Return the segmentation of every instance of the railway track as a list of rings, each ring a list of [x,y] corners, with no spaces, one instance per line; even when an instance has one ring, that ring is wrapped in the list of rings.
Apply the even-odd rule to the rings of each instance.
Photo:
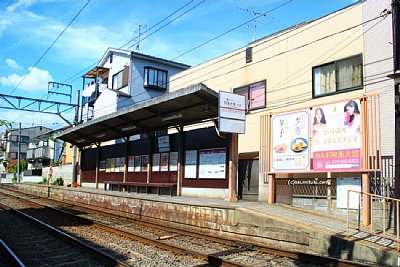
[[[180,255],[193,255],[194,257],[202,260],[204,264],[216,266],[317,266],[368,266],[364,264],[350,262],[309,254],[275,249],[253,244],[249,244],[241,242],[209,236],[204,234],[169,228],[164,225],[155,225],[154,222],[150,223],[110,214],[90,207],[82,207],[69,203],[62,203],[57,201],[35,197],[27,195],[23,198],[29,198],[37,204],[30,204],[36,206],[39,201],[42,205],[51,206],[60,211],[67,212],[71,214],[79,215],[80,219],[86,222],[80,224],[95,226],[102,229],[102,232],[106,231],[122,237],[131,239],[160,249],[164,249]],[[14,197],[22,197],[21,192],[13,192]],[[41,206],[40,210],[50,210]],[[52,222],[56,225],[61,223]]]
[[[3,251],[8,259],[7,261],[13,266],[48,266],[63,266],[67,265],[84,266],[128,266],[117,261],[112,257],[90,247],[57,229],[46,224],[22,212],[0,203],[0,210],[1,214],[0,219],[0,234],[5,245]]]
[[[4,241],[0,239],[0,267],[25,267],[25,266],[22,262],[8,246]]]

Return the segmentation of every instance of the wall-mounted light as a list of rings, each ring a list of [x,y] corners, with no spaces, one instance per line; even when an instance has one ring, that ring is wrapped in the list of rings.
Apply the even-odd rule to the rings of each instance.
[[[163,121],[167,121],[175,119],[182,118],[182,114],[171,114],[173,115],[168,115],[164,117],[161,117],[162,122]]]
[[[100,138],[106,136],[106,134],[104,133],[102,133],[98,135],[97,134],[96,138]]]
[[[392,74],[387,75],[387,77],[393,79],[396,85],[399,85],[400,83],[400,70],[398,70]]]
[[[129,126],[127,127],[121,128],[122,131],[127,131],[132,130],[136,128],[136,126]]]

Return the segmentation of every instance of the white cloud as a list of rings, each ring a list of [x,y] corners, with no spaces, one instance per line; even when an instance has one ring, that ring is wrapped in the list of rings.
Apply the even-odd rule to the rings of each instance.
[[[24,79],[25,74],[23,75],[12,74],[6,77],[0,77],[0,82],[3,86],[16,87],[17,85],[19,89],[26,91],[47,91],[47,85],[49,81],[54,80],[50,74],[47,70],[43,70],[35,67],[30,67],[29,70],[30,72],[28,76]],[[18,86],[18,85],[23,79],[23,82]]]
[[[10,12],[14,12],[17,8],[25,9],[37,3],[44,2],[50,2],[53,0],[19,0],[19,1],[7,7],[7,11]]]
[[[10,20],[2,18],[4,19],[0,20],[0,36],[1,38],[2,34],[12,23]]]
[[[23,68],[14,60],[9,58],[8,57],[5,61],[8,67],[9,67],[15,70],[20,70]]]

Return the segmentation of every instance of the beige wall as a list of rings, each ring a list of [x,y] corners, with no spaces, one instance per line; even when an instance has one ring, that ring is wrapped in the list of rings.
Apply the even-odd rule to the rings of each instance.
[[[266,79],[266,93],[267,105],[265,109],[249,112],[246,117],[246,134],[239,136],[239,153],[259,151],[260,141],[260,116],[269,112],[279,112],[289,109],[297,109],[317,103],[323,103],[345,98],[363,95],[363,89],[328,97],[312,99],[312,67],[354,55],[363,53],[362,20],[362,9],[361,4],[357,4],[306,24],[298,25],[294,27],[264,38],[250,44],[253,48],[253,62],[246,64],[245,57],[245,48],[242,48],[195,67],[171,77],[170,91],[178,90],[192,84],[202,82],[212,89],[217,90],[231,91],[235,88]],[[342,31],[353,26],[357,27],[346,31]]]
[[[72,162],[73,148],[72,148],[70,143],[66,143],[65,146],[65,161],[63,161],[63,164],[71,164]],[[80,161],[79,160],[80,154],[79,156],[79,151],[77,148],[76,157],[76,162]]]

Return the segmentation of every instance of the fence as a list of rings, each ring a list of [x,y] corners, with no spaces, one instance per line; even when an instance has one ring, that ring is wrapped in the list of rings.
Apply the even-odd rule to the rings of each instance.
[[[347,192],[347,223],[346,228],[347,236],[350,236],[350,229],[357,230],[361,232],[366,232],[367,234],[395,241],[397,246],[397,250],[400,251],[399,224],[399,213],[400,199],[391,198],[369,193],[365,193],[357,191],[349,190]],[[369,219],[370,223],[369,227],[361,227],[361,206],[362,200],[371,202],[370,203],[371,210]],[[358,197],[358,216],[356,228],[350,219],[350,195],[354,196],[355,193]]]

